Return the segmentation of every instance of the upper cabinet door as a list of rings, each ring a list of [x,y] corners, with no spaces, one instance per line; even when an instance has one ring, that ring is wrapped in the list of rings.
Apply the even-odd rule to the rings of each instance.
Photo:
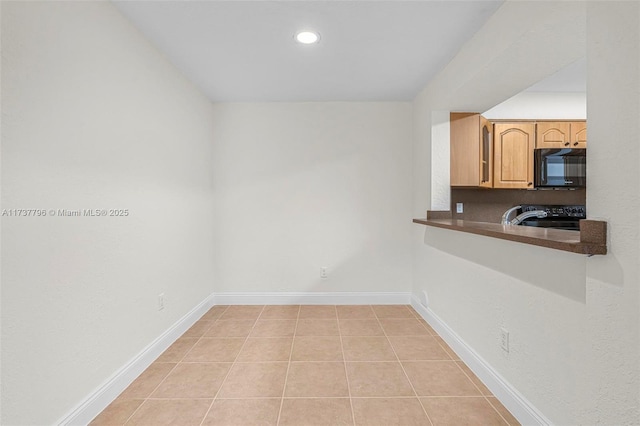
[[[565,122],[537,121],[536,144],[536,148],[586,148],[586,121]]]
[[[567,122],[538,122],[537,125],[536,148],[567,148],[571,147],[571,123]]]
[[[450,117],[450,186],[455,187],[480,187],[491,188],[493,177],[493,124],[477,113],[463,113],[451,112]]]
[[[494,123],[494,188],[501,188],[524,189],[533,188],[533,155],[535,143],[535,123]]]
[[[587,122],[571,122],[571,148],[587,148]]]
[[[480,120],[480,115],[476,113],[450,113],[450,185],[456,187],[477,187],[480,183],[480,142],[479,138]]]
[[[489,188],[493,188],[493,124],[483,116],[480,116],[480,132],[479,136],[480,142],[480,187]]]

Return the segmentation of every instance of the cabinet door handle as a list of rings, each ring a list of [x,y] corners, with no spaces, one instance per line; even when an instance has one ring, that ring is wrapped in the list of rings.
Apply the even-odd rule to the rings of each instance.
[[[527,186],[532,186],[532,182],[528,182]]]
[[[573,142],[575,143],[572,145],[576,146],[580,143],[576,142]]]
[[[564,143],[564,146],[569,146],[570,144],[571,143],[568,142]]]

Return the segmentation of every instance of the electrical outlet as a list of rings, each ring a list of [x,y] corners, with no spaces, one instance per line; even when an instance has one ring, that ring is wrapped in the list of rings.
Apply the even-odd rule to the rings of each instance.
[[[158,309],[159,311],[164,309],[165,303],[164,296],[165,298],[164,293],[162,293],[158,295]]]
[[[456,213],[463,213],[463,203],[456,203]]]
[[[509,351],[509,332],[505,328],[501,328],[501,346],[502,350],[508,353]]]
[[[329,278],[328,277],[327,267],[321,267],[320,270],[320,278],[325,279]]]

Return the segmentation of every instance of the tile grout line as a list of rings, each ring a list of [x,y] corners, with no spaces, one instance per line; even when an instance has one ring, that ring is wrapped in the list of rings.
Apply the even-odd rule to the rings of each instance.
[[[437,396],[426,396],[420,397],[427,399],[485,399],[485,397],[481,395],[439,395]],[[217,398],[216,400],[224,401],[233,400],[274,400],[281,399],[281,397],[259,396],[253,396],[249,397],[233,397]],[[286,399],[349,399],[347,396],[287,396]],[[158,397],[154,398],[147,398],[153,400],[210,400],[211,397]],[[411,398],[411,396],[354,396],[350,398],[353,399],[404,399]],[[139,400],[143,398],[136,398]]]
[[[451,355],[450,351],[454,352],[444,341],[440,335],[427,323],[426,325],[421,322],[427,322],[414,311],[415,318],[420,322],[422,327],[426,329],[430,336],[434,338],[438,344],[449,357],[451,360],[456,361],[452,355]]]
[[[447,354],[451,359],[455,361],[460,359],[454,359],[454,358],[451,354],[447,348],[447,347],[452,351],[453,351],[449,346],[445,347],[446,344],[446,342],[444,346],[443,343],[440,342],[440,339],[443,339],[438,335],[436,333],[435,337],[436,336],[439,338],[435,339],[439,345]],[[457,358],[457,353],[456,356]]]
[[[212,401],[207,411],[200,422],[200,426],[203,424],[210,412],[218,396],[224,385],[224,384],[233,368],[236,364],[236,361],[241,353],[249,338],[249,336],[255,327],[262,312],[264,312],[266,305],[262,305],[262,309],[256,318],[255,317],[254,323],[251,329],[247,335],[243,344],[240,348],[233,361],[223,380],[221,381],[220,386],[216,392]]]
[[[252,396],[250,397],[220,397],[216,400],[270,400],[281,399],[281,397],[270,396]],[[476,399],[484,399],[484,397],[480,395],[473,396],[465,395],[440,395],[438,396],[424,396],[420,398],[439,399],[437,398],[456,399],[469,398]],[[349,399],[349,397],[345,396],[288,396],[284,399]],[[412,398],[411,396],[353,396],[352,399],[403,399]],[[212,398],[192,398],[188,397],[180,398],[174,397],[176,398],[148,398],[154,400],[207,400]]]
[[[276,426],[279,425],[283,406],[284,404],[284,400],[287,384],[288,377],[290,369],[293,351],[295,343],[295,339],[302,305],[298,305],[298,311],[296,319],[296,323],[294,328],[291,345],[288,363],[287,364],[287,369],[284,382],[282,393],[280,400],[280,405],[276,422]]]
[[[352,424],[355,426],[356,424],[355,412],[353,406],[353,402],[350,388],[350,384],[348,376],[347,367],[346,355],[344,349],[343,337],[341,328],[340,327],[340,319],[338,313],[337,306],[334,305],[336,312],[336,317],[338,329],[338,333],[340,341],[341,349],[343,360],[343,366],[345,374],[345,378],[347,386],[349,401],[350,408],[352,417]]]
[[[472,383],[476,388],[480,394],[480,396],[484,398],[487,403],[497,412],[500,417],[505,423],[506,425],[510,425],[510,424],[491,402],[488,400],[487,395],[484,394],[480,388],[475,382],[460,365],[460,363],[465,363],[462,361],[453,361],[457,364],[456,365],[462,372]]]
[[[495,411],[497,411],[500,416],[505,422],[506,425],[511,426],[512,424],[505,418],[491,401],[489,401],[487,396],[485,396],[485,398]],[[495,399],[495,396],[494,397]],[[498,401],[499,403],[499,400]],[[505,408],[506,410],[506,407]]]
[[[202,338],[208,329],[203,332],[203,333],[189,350],[176,362],[174,366],[163,378],[158,384],[149,394],[139,406],[132,413],[123,423],[125,426],[131,419],[148,400],[151,399],[151,395],[163,384],[166,379],[178,366],[182,361],[188,354],[197,344]],[[229,307],[227,305],[220,315],[212,322],[215,324],[219,317],[223,315]],[[200,321],[209,311],[208,311],[199,318],[196,322]],[[188,330],[179,337],[176,341],[184,336],[184,335]],[[146,368],[141,375],[147,370]],[[209,328],[210,328],[214,325],[212,324]],[[156,362],[155,359],[152,364]],[[136,379],[140,377],[139,375]],[[210,310],[214,308],[212,307]]]
[[[388,335],[386,330],[382,326],[380,319],[374,309],[374,314],[375,314],[380,326],[383,330],[384,335],[386,338],[388,343],[392,349],[400,366],[417,400],[426,416],[431,426],[435,426],[434,425],[427,411],[421,401],[419,396],[404,367]]]

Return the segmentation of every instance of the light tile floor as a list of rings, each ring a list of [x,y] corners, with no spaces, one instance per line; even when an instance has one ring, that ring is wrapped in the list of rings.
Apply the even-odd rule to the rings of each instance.
[[[327,425],[515,425],[516,420],[445,343],[411,307],[402,305],[346,306],[304,306],[215,306],[169,348],[93,421],[91,425],[294,425],[298,426]]]

